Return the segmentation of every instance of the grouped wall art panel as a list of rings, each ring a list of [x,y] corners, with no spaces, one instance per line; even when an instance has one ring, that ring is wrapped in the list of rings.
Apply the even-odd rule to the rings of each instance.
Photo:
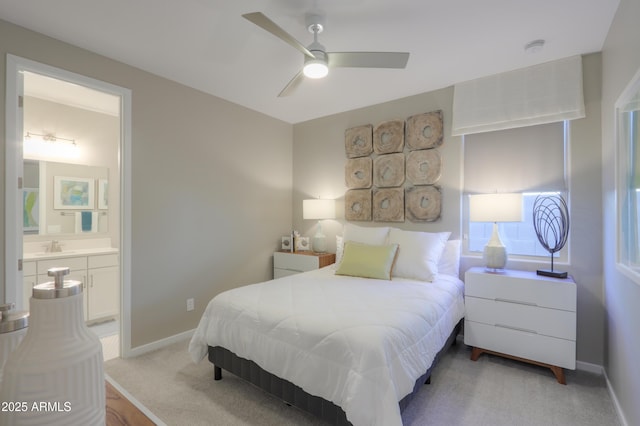
[[[441,194],[440,190],[437,186],[429,185],[417,186],[406,188],[405,192],[406,208],[406,217],[413,222],[431,222],[440,218],[441,212]]]
[[[375,186],[379,188],[392,187],[399,187],[405,182],[405,157],[403,153],[398,153],[396,154],[392,154],[380,155],[373,160],[373,182]]]
[[[431,149],[427,150],[419,150],[408,152],[406,159],[406,176],[408,181],[415,185],[433,185],[440,179],[442,163],[440,152],[435,149]]]
[[[403,188],[377,188],[373,190],[373,221],[384,222],[404,222],[405,218],[405,210],[404,206],[405,196]]]
[[[360,158],[348,159],[345,169],[345,182],[348,189],[358,189],[371,188],[372,184],[372,164],[373,160],[369,157],[362,157]]]
[[[353,158],[369,156],[373,152],[372,137],[372,125],[365,125],[348,129],[345,132],[345,149],[347,158]]]
[[[427,113],[412,116],[407,119],[406,128],[406,140],[409,150],[429,149],[439,147],[443,142],[443,126],[442,111],[435,111]]]
[[[372,191],[369,189],[353,189],[347,191],[345,195],[345,219],[351,221],[372,221]]]
[[[440,188],[436,185],[442,174],[442,162],[441,153],[437,148],[443,144],[443,112],[439,110],[411,116],[406,121],[400,120],[385,121],[375,126],[367,125],[350,128],[345,131],[345,149],[347,160],[345,167],[345,180],[348,190],[345,196],[345,219],[352,221],[404,222],[406,218],[413,222],[430,222],[440,219],[442,202]]]
[[[373,130],[373,149],[376,154],[402,153],[405,143],[405,124],[403,120],[394,120],[378,124]]]

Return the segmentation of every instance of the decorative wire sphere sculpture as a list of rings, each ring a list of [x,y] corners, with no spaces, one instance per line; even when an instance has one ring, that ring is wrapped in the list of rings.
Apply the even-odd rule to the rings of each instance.
[[[538,239],[542,246],[550,253],[551,261],[551,270],[537,270],[538,275],[549,276],[559,278],[567,278],[567,272],[558,272],[554,271],[554,254],[562,249],[566,243],[568,238],[570,224],[569,215],[567,204],[563,197],[557,193],[553,195],[538,195],[534,201],[533,208],[533,225]]]

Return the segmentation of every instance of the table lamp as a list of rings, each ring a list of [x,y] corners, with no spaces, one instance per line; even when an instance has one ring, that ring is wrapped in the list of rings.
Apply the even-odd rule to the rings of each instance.
[[[322,234],[321,224],[321,220],[326,219],[335,219],[335,200],[323,199],[309,199],[307,200],[303,200],[303,219],[317,219],[318,221],[317,231],[312,240],[312,248],[314,252],[322,253],[326,252],[326,238],[324,234]]]
[[[498,222],[523,222],[522,194],[516,193],[495,193],[493,194],[479,194],[470,196],[470,221],[475,222],[493,222],[493,231],[491,237],[484,249],[483,256],[486,268],[493,271],[505,268],[507,260],[507,251],[500,238],[498,227]]]

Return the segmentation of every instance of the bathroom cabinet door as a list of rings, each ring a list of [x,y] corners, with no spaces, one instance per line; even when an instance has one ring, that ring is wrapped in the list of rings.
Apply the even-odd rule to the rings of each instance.
[[[88,292],[88,321],[109,317],[117,316],[119,312],[119,268],[115,266],[109,267],[89,269]]]

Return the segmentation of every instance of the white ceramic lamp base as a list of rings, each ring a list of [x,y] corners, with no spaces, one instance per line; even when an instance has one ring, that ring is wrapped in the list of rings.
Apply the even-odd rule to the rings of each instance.
[[[320,220],[319,219],[317,227],[317,231],[312,240],[312,248],[314,252],[320,253],[324,253],[327,251],[326,242],[326,238],[322,231]]]
[[[494,222],[492,236],[484,249],[483,256],[485,267],[489,270],[500,270],[505,268],[508,259],[506,248],[502,243],[499,236],[498,225]]]
[[[312,243],[312,247],[313,251],[319,253],[323,253],[327,251],[326,242],[326,237],[322,234],[316,234],[313,238]]]

